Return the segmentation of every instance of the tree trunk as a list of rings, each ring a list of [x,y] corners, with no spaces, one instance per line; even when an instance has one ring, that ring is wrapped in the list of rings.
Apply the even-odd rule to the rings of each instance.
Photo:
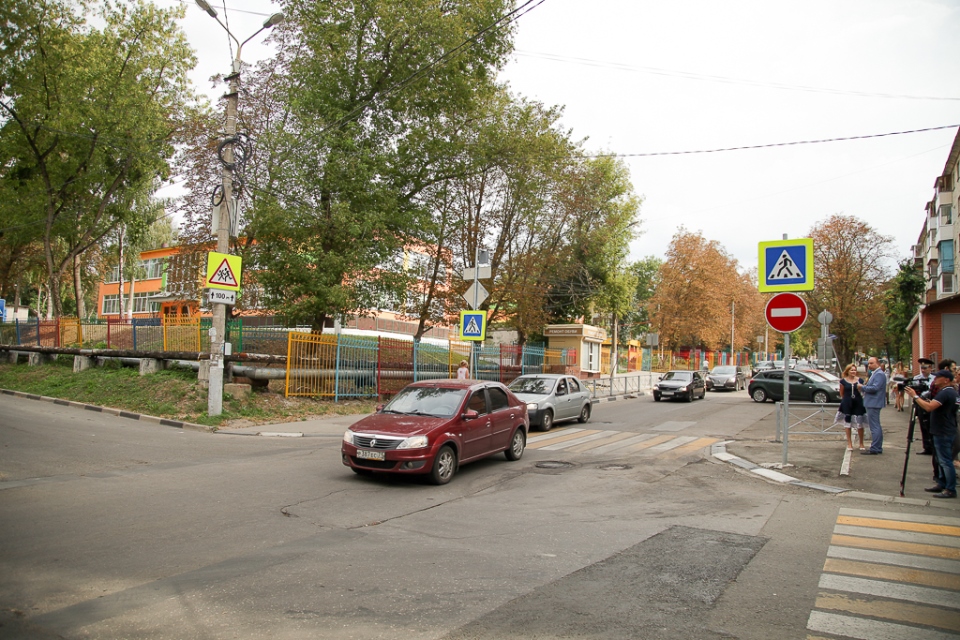
[[[76,300],[77,314],[77,318],[85,318],[86,314],[81,273],[81,259],[80,255],[75,255],[73,261],[73,270],[74,291]]]
[[[54,288],[52,284],[48,282],[44,287],[46,290],[46,320],[52,320],[54,316],[55,310],[54,296],[53,293]],[[39,301],[38,303],[38,318],[39,314]]]

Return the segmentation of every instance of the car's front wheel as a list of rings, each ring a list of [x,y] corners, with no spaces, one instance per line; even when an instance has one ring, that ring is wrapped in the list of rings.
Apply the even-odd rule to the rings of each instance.
[[[767,394],[764,389],[757,387],[752,393],[752,398],[755,402],[760,403],[765,402],[767,398]]]
[[[694,391],[695,390],[691,389],[688,391],[687,398],[687,402],[693,402],[695,396],[694,395]]]
[[[545,432],[550,430],[553,425],[553,414],[551,410],[545,409],[543,414],[540,427],[540,430]]]
[[[658,393],[654,393],[653,396],[653,398],[655,402],[659,402],[661,401],[661,397]]]
[[[823,391],[818,391],[814,393],[813,398],[813,403],[823,404],[827,403],[829,398],[827,393]]]
[[[511,441],[510,447],[505,452],[506,460],[513,461],[519,460],[522,456],[525,448],[526,437],[522,428],[517,428],[514,432]]]
[[[585,423],[589,421],[591,414],[591,404],[585,404],[581,410],[578,420],[581,423]]]
[[[441,485],[448,483],[453,477],[456,471],[457,465],[457,457],[452,447],[446,445],[441,448],[436,457],[431,472],[431,479],[434,484]]]

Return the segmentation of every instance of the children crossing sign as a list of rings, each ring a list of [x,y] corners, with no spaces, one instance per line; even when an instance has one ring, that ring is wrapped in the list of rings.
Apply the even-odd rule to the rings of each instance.
[[[232,255],[214,252],[209,252],[206,274],[207,288],[239,291],[242,261],[241,257]]]
[[[809,238],[799,239],[768,241],[759,243],[758,288],[759,292],[782,292],[809,291],[814,289],[813,241]]]
[[[483,341],[485,338],[486,322],[486,311],[460,311],[460,325],[459,338],[464,341]]]

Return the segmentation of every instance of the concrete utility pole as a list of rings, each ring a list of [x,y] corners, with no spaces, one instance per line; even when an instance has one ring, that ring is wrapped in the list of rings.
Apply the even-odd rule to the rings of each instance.
[[[224,146],[221,158],[223,166],[222,179],[223,196],[216,217],[217,252],[226,254],[229,250],[231,206],[236,211],[233,191],[235,159],[233,145],[236,139],[240,72],[241,68],[241,53],[243,45],[261,32],[282,22],[284,16],[279,13],[272,14],[264,23],[262,27],[241,43],[219,19],[217,13],[206,0],[196,0],[197,5],[217,21],[238,46],[230,74],[226,79],[229,84],[226,107],[225,140],[231,142]],[[210,331],[211,353],[208,398],[208,415],[214,416],[222,413],[224,363],[223,359],[226,328],[226,304],[213,304],[213,324]]]

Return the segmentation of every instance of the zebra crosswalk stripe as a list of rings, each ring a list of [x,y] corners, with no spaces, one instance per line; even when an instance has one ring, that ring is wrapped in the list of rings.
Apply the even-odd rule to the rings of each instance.
[[[908,514],[840,509],[819,583],[821,591],[808,620],[807,631],[828,634],[833,637],[881,640],[903,638],[935,640],[958,637],[960,624],[960,518],[920,514]]]
[[[679,436],[672,434],[637,434],[628,432],[575,428],[560,428],[550,432],[530,437],[526,446],[531,450],[550,451],[560,451],[598,455],[614,452],[634,453],[646,451],[653,455],[670,454],[665,457],[678,457],[688,454],[717,442],[716,438],[688,436]]]

